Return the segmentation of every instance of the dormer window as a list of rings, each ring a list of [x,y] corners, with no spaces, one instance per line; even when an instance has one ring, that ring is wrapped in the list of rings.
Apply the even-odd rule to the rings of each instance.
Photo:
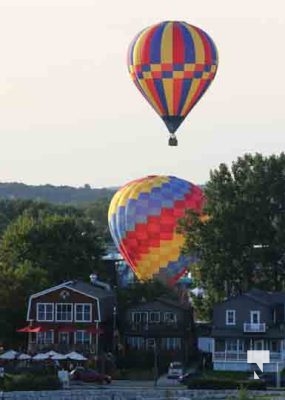
[[[235,325],[236,323],[236,310],[226,310],[226,325]]]
[[[164,315],[164,321],[167,323],[172,323],[176,322],[176,317],[175,313],[171,312],[165,312]]]
[[[149,322],[152,323],[159,323],[160,321],[160,312],[150,312],[149,315]]]
[[[260,322],[260,311],[251,311],[250,314],[251,324],[259,324]]]

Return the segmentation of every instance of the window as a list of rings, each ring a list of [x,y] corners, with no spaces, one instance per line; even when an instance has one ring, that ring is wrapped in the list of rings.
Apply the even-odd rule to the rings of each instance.
[[[92,319],[91,314],[91,304],[76,304],[75,307],[75,321],[78,322],[91,322]]]
[[[134,336],[136,337],[127,337],[127,342],[130,347],[134,349],[142,349],[144,348],[144,344],[145,342],[143,337],[138,337]]]
[[[67,321],[70,322],[72,321],[72,313],[73,305],[70,303],[57,303],[56,306],[56,321],[67,322]]]
[[[147,322],[148,318],[147,317],[147,313],[145,312],[133,312],[132,315],[132,320],[134,323]]]
[[[54,307],[53,303],[37,303],[37,321],[53,321],[54,317]]]
[[[250,314],[251,320],[251,324],[259,324],[260,322],[260,311],[251,311]]]
[[[146,341],[146,349],[149,350],[153,349],[156,345],[156,342],[154,338],[147,338]]]
[[[54,342],[54,331],[52,330],[44,332],[38,332],[37,335],[36,340],[37,344],[53,344]]]
[[[225,350],[229,352],[243,352],[244,350],[244,342],[243,340],[235,339],[226,339],[225,344]]]
[[[235,325],[236,323],[236,311],[234,310],[226,310],[226,325]]]
[[[160,321],[160,312],[150,312],[149,315],[149,322],[152,323],[159,323]]]
[[[161,340],[161,344],[162,348],[167,349],[165,350],[170,350],[181,349],[181,338],[172,337],[170,338],[164,338]]]
[[[91,342],[91,334],[89,332],[82,330],[78,330],[80,331],[76,331],[74,335],[74,340],[76,344],[90,344]]]
[[[172,312],[165,312],[164,315],[164,321],[168,323],[174,323],[176,320],[176,315]]]
[[[270,350],[273,352],[279,352],[280,350],[280,344],[278,343],[281,343],[276,340],[272,340],[270,343]]]

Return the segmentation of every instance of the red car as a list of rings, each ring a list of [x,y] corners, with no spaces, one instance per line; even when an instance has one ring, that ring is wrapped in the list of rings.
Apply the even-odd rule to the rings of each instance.
[[[97,371],[92,369],[88,369],[83,367],[76,367],[75,369],[70,372],[70,378],[73,380],[77,380],[85,382],[94,382],[98,383],[103,384],[103,383],[110,384],[112,380],[111,376],[104,374],[100,373]]]

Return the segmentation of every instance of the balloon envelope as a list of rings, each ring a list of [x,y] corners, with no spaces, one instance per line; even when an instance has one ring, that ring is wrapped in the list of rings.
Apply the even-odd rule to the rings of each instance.
[[[218,64],[218,55],[216,46],[208,34],[199,28],[185,22],[175,21],[165,21],[149,27],[140,32],[133,40],[128,50],[128,70],[133,81],[138,89],[163,120],[172,135],[176,131],[187,115],[204,94],[215,76]]]
[[[140,280],[157,279],[171,286],[181,277],[193,261],[193,257],[181,254],[181,249],[184,243],[184,236],[176,232],[178,224],[178,220],[184,216],[186,208],[201,213],[204,201],[203,191],[198,187],[184,180],[171,176],[149,176],[128,183],[116,192],[110,203],[108,217],[110,231],[117,248]]]

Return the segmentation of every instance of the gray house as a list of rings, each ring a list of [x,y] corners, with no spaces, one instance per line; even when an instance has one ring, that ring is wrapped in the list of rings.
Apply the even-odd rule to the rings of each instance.
[[[143,302],[128,309],[125,314],[124,329],[124,335],[126,348],[132,350],[151,350],[155,345],[159,350],[160,354],[165,353],[171,354],[174,360],[186,361],[189,356],[192,352],[196,344],[196,339],[194,333],[194,326],[191,307],[188,305],[184,305],[166,298],[162,297],[150,302]]]
[[[264,364],[264,371],[276,371],[276,364],[278,361],[280,369],[285,367],[285,315],[284,311],[285,303],[285,293],[275,292],[267,292],[254,289],[249,292],[228,299],[214,306],[212,332],[214,343],[212,354],[213,365],[215,370],[238,370],[242,371],[251,370],[252,365],[247,363],[247,350],[270,350],[270,364]]]

